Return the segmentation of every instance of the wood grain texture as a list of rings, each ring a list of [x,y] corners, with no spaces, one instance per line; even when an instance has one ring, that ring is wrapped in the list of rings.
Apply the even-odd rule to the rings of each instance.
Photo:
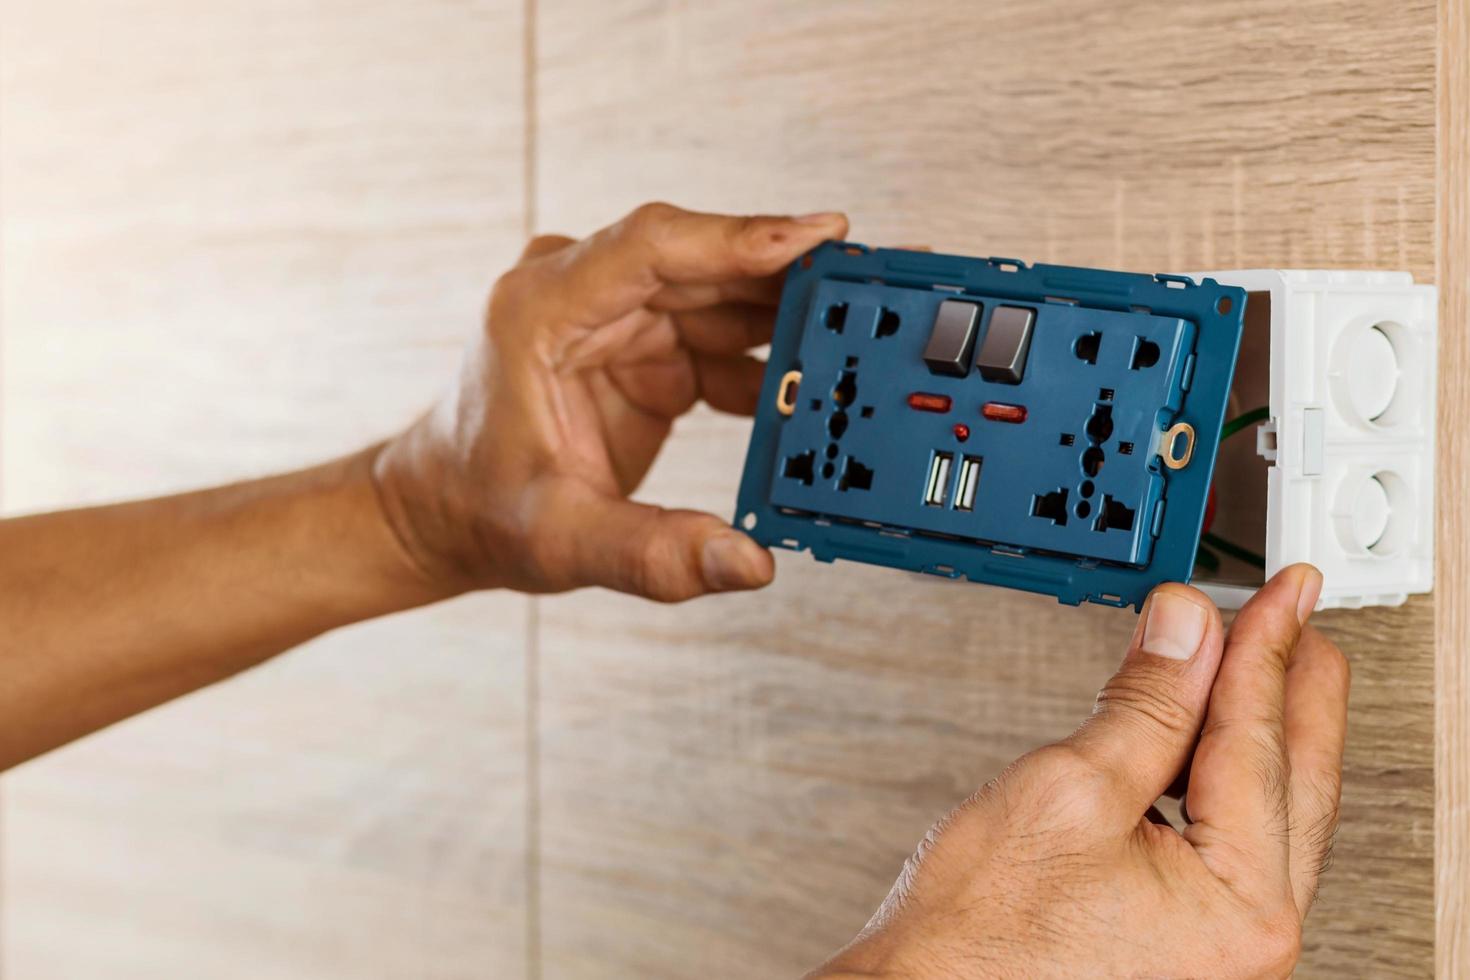
[[[648,198],[731,211],[849,209],[856,240],[1152,271],[1260,265],[1404,268],[1430,281],[1436,261],[1435,4],[1245,2],[1219,5],[1038,3],[877,5],[540,0],[536,214],[539,231],[585,232]],[[1063,609],[1043,599],[782,555],[774,590],[665,609],[602,594],[548,600],[541,605],[544,963],[554,977],[790,975],[812,965],[861,926],[930,822],[1019,753],[1074,726],[1122,650],[1132,619],[1121,611]],[[1355,674],[1342,829],[1336,863],[1309,926],[1301,976],[1425,976],[1434,966],[1434,600],[1420,598],[1401,609],[1333,613],[1321,621],[1352,658]],[[647,497],[729,513],[742,460],[746,425],[704,413],[682,426],[649,481]]]
[[[1470,0],[1440,0],[1437,85],[1439,189],[1437,253],[1441,327],[1439,429],[1440,441],[1437,556],[1438,605],[1436,623],[1436,843],[1437,903],[1436,974],[1443,979],[1470,975],[1470,422],[1470,390],[1463,380],[1470,376]]]
[[[522,235],[521,11],[517,0],[404,4],[306,0],[212,2],[0,2],[0,229],[3,245],[0,451],[10,512],[157,492],[268,472],[354,449],[409,421],[452,375],[493,271],[512,260]],[[9,980],[55,977],[476,977],[521,974],[525,959],[523,662],[529,604],[519,598],[478,597],[333,634],[279,661],[36,761],[4,777],[0,972]]]

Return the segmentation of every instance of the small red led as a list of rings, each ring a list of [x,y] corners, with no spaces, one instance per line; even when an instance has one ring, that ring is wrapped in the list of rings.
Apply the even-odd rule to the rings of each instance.
[[[969,427],[963,423],[956,423],[953,428],[954,435],[958,441],[963,442],[968,440],[970,433]]]
[[[1011,423],[1023,423],[1027,417],[1027,410],[1024,406],[995,402],[988,402],[982,408],[981,413],[983,417],[989,420]]]
[[[941,413],[947,412],[951,409],[952,403],[951,397],[947,395],[921,392],[914,392],[908,396],[907,403],[913,409],[921,411]]]

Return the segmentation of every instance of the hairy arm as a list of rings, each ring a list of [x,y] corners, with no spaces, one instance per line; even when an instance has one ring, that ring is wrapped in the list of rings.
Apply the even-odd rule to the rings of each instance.
[[[383,514],[370,472],[375,450],[295,473],[171,497],[0,521],[0,770],[130,715],[243,670],[335,627],[447,597],[409,561]]]

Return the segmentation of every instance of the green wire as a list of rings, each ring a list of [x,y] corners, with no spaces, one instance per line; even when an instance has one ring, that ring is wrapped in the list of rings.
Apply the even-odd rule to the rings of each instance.
[[[1200,539],[1202,543],[1207,544],[1219,552],[1260,569],[1264,570],[1266,563],[1264,557],[1250,550],[1223,539],[1211,532],[1203,532]]]
[[[1226,439],[1251,425],[1267,420],[1269,416],[1269,406],[1262,406],[1245,413],[1227,422],[1222,426],[1220,438],[1222,442]]]

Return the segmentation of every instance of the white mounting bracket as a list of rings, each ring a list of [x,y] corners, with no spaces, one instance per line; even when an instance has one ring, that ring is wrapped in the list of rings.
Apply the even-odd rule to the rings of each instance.
[[[1267,576],[1294,562],[1311,562],[1324,573],[1324,588],[1317,608],[1402,604],[1409,594],[1428,592],[1433,585],[1434,543],[1437,292],[1434,286],[1414,283],[1409,273],[1373,271],[1268,270],[1217,271],[1194,274],[1248,290],[1247,323],[1237,370],[1237,389],[1247,383],[1252,360],[1269,362],[1269,420],[1256,430],[1256,455],[1266,462],[1265,539],[1236,542],[1263,550]],[[1254,584],[1200,576],[1196,583],[1224,607],[1236,608],[1254,592]],[[1233,481],[1256,479],[1260,470],[1229,464],[1223,444],[1214,479],[1223,498]],[[1261,358],[1258,346],[1269,343],[1269,358]]]

